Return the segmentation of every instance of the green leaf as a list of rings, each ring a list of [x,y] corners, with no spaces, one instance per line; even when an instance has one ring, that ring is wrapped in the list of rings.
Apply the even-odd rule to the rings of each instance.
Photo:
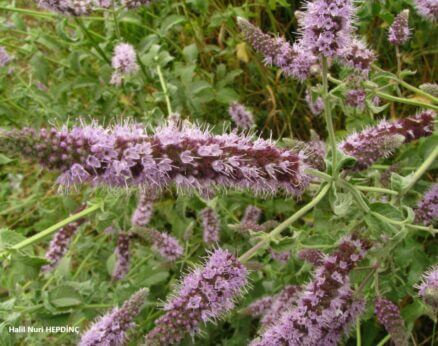
[[[82,302],[82,298],[72,287],[64,285],[65,286],[60,286],[54,289],[49,292],[49,302],[54,306],[58,308],[63,308],[67,307],[80,305]]]
[[[186,59],[189,63],[196,63],[199,54],[198,50],[197,45],[193,43],[193,44],[190,45],[183,48],[183,54]]]
[[[399,192],[405,189],[409,185],[413,178],[413,173],[405,177],[401,176],[398,174],[393,172],[390,179],[391,183],[391,189]]]
[[[4,165],[9,163],[13,160],[11,159],[10,159],[4,155],[2,154],[0,154],[0,165]]]

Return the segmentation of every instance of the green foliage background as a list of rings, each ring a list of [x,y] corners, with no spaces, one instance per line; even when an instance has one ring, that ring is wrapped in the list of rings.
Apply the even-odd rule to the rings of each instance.
[[[236,16],[246,17],[263,29],[295,40],[297,24],[293,13],[303,5],[301,1],[273,0],[234,1],[192,0],[154,2],[152,6],[116,14],[120,29],[118,37],[113,14],[95,12],[90,17],[73,18],[42,11],[31,1],[0,1],[0,42],[14,57],[12,64],[0,70],[0,128],[71,124],[83,119],[109,124],[126,121],[136,121],[152,127],[164,121],[167,110],[156,67],[160,66],[169,89],[172,107],[186,119],[209,124],[216,133],[232,126],[226,108],[231,101],[239,100],[254,111],[258,132],[267,137],[309,140],[311,128],[325,139],[325,126],[322,118],[312,116],[304,100],[306,85],[284,77],[275,69],[264,66],[261,58],[244,43],[235,22]],[[74,344],[79,337],[74,334],[12,334],[7,331],[9,325],[79,325],[82,331],[96,316],[121,303],[140,287],[148,287],[150,291],[146,305],[136,320],[138,326],[131,335],[130,344],[138,345],[161,313],[157,306],[168,294],[181,275],[208,253],[203,244],[198,213],[206,204],[199,196],[179,196],[171,190],[156,204],[152,227],[170,232],[184,243],[185,255],[174,266],[166,265],[151,253],[149,246],[139,241],[133,245],[131,270],[126,278],[114,284],[110,277],[114,262],[115,236],[102,231],[112,224],[124,230],[130,229],[130,216],[136,204],[136,191],[111,191],[103,189],[80,188],[67,194],[58,192],[54,182],[56,177],[37,166],[0,155],[0,248],[16,243],[66,218],[82,202],[104,199],[105,208],[92,216],[75,238],[67,255],[55,273],[45,276],[38,273],[49,241],[40,243],[10,261],[4,261],[0,274],[0,345]],[[314,247],[329,251],[342,236],[358,225],[360,230],[366,227],[375,238],[394,235],[390,227],[369,216],[362,221],[360,211],[348,200],[338,208],[338,215],[332,215],[330,198],[326,198],[316,209],[288,230],[280,242],[272,245],[276,250],[291,250],[292,258],[285,266],[272,260],[269,253],[261,254],[252,262],[251,285],[235,311],[217,323],[206,326],[204,336],[185,340],[184,345],[244,345],[257,333],[257,322],[239,313],[241,308],[260,296],[277,292],[287,284],[302,284],[311,277],[312,268],[296,258],[297,250],[306,247]],[[418,343],[429,340],[434,324],[413,288],[426,268],[436,262],[438,254],[437,240],[426,232],[410,230],[396,245],[382,263],[379,275],[379,290],[400,303],[407,326]],[[312,197],[311,191],[298,201],[283,198],[257,199],[246,193],[230,192],[220,195],[213,201],[222,219],[221,245],[240,255],[251,246],[249,239],[233,231],[229,226],[238,223],[247,204],[254,204],[262,208],[264,220],[284,220]],[[358,1],[357,27],[369,44],[378,54],[378,66],[393,72],[396,68],[395,53],[386,40],[386,30],[397,13],[413,4],[407,0],[370,1]],[[411,41],[402,48],[403,67],[416,72],[406,78],[413,86],[437,80],[437,26],[422,20],[412,9],[410,23],[414,31]],[[438,143],[437,135],[409,145],[364,177],[364,181],[387,187],[388,167],[403,177],[415,170]],[[120,88],[109,85],[112,70],[95,46],[110,60],[115,43],[129,41],[136,49],[144,70],[131,78]],[[364,112],[335,110],[335,124],[339,138],[372,122],[372,116],[396,118],[415,113],[416,107],[400,104],[391,104],[376,115],[368,107]],[[371,302],[361,322],[362,345],[376,345],[386,334],[376,321],[373,312],[374,287],[368,285],[365,293]],[[411,208],[434,179],[437,163],[404,201]],[[388,201],[379,201],[380,195],[371,195],[375,201],[370,208],[402,220],[405,215]],[[355,271],[353,277],[356,287],[364,279],[367,269]],[[369,266],[379,255],[379,248],[373,255],[363,267]],[[345,344],[356,344],[357,338],[354,331]],[[337,75],[345,76],[347,72],[335,66]]]

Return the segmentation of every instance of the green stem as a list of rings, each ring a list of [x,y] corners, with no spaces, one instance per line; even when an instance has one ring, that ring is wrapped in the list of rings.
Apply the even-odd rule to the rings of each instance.
[[[323,89],[324,111],[326,124],[329,136],[329,138],[332,154],[332,167],[333,177],[335,181],[337,177],[337,149],[332,117],[331,110],[330,98],[328,84],[328,67],[327,58],[323,56],[322,61],[322,69]]]
[[[390,340],[391,336],[388,334],[387,336],[380,341],[377,345],[378,346],[383,346]]]
[[[359,316],[356,320],[356,344],[357,346],[361,346],[362,344],[361,334],[360,325],[360,319]]]
[[[375,91],[375,94],[383,99],[384,99],[395,102],[407,104],[420,107],[427,108],[437,111],[438,111],[438,106],[436,106],[428,104],[418,101],[410,99],[398,97],[382,92],[378,91]]]
[[[66,225],[70,224],[70,223],[87,215],[101,208],[104,203],[100,202],[91,206],[76,214],[72,215],[67,218],[48,228],[38,233],[33,236],[22,241],[9,248],[12,250],[19,250],[23,248],[38,242],[44,238],[50,235]]]
[[[330,182],[332,179],[333,178],[329,175],[325,173],[311,168],[307,168],[306,170],[305,168],[305,173],[322,179],[328,182]]]
[[[413,186],[429,168],[435,161],[437,159],[438,155],[438,147],[435,147],[435,148],[425,161],[422,164],[414,174],[408,185],[401,191],[400,195],[403,195],[410,190]]]
[[[398,192],[393,190],[382,188],[376,187],[362,186],[358,185],[354,185],[358,190],[366,192],[374,192],[388,194],[394,195],[398,195]]]
[[[429,232],[434,235],[438,233],[438,229],[435,229],[431,227],[428,227],[405,223],[405,221],[399,221],[391,219],[383,215],[376,212],[371,212],[372,215],[381,220],[390,224],[391,224],[399,226],[404,226],[410,228]]]
[[[269,243],[272,238],[279,234],[293,223],[299,219],[309,211],[313,208],[323,199],[330,189],[331,185],[330,184],[326,184],[315,197],[315,198],[299,210],[286,220],[284,221],[271,231],[267,236],[246,252],[241,256],[239,257],[239,261],[246,262],[256,254],[258,250],[268,243]]]
[[[108,63],[111,67],[111,62],[97,42],[94,39],[88,30],[84,25],[80,18],[74,17],[74,19],[75,21],[85,34],[92,43],[95,48],[104,61]]]
[[[354,198],[359,206],[365,213],[369,213],[370,209],[364,199],[360,191],[353,185],[345,181],[341,180],[340,185],[349,190],[352,194]]]
[[[0,6],[0,10],[8,11],[13,12],[25,14],[38,17],[43,17],[50,18],[55,17],[58,15],[55,13],[39,11],[35,11],[26,9],[18,8],[11,8]]]
[[[166,103],[167,107],[168,115],[172,114],[172,109],[169,94],[168,90],[167,85],[164,78],[162,73],[161,68],[158,64],[157,66],[157,71],[162,89],[165,96]]]
[[[400,49],[398,45],[396,45],[395,48],[396,52],[397,66],[397,77],[400,78],[402,67],[401,58]]]
[[[388,72],[373,64],[373,68],[380,72],[381,72],[386,74],[381,77],[391,79],[395,81],[407,89],[429,99],[435,103],[438,103],[438,98],[420,89],[413,86],[399,78]]]
[[[113,16],[115,27],[116,35],[119,41],[121,41],[121,36],[117,14],[115,5],[115,1],[113,0],[111,0],[112,4],[112,11],[111,11]]]

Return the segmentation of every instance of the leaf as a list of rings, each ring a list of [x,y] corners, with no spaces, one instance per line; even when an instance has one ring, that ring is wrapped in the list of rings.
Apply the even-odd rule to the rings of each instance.
[[[413,173],[405,177],[393,172],[390,179],[391,183],[391,189],[400,192],[403,190],[407,187],[408,187],[413,178]]]
[[[49,302],[54,306],[58,308],[63,308],[67,307],[80,305],[82,302],[82,298],[72,287],[64,285],[65,286],[60,286],[54,289],[49,292]]]
[[[14,258],[15,260],[26,265],[39,268],[44,265],[49,263],[50,262],[46,259],[41,257],[26,255],[20,253],[20,254],[15,255]]]
[[[196,43],[195,45],[194,43],[190,45],[183,48],[183,54],[186,59],[189,63],[196,63],[199,53]]]
[[[10,159],[4,155],[2,154],[0,154],[0,165],[4,165],[9,163],[12,162],[12,159]]]
[[[247,45],[245,42],[243,42],[236,45],[236,55],[239,60],[244,62],[247,63],[249,62],[249,55]]]
[[[164,281],[168,278],[169,274],[167,271],[159,271],[152,274],[147,277],[142,281],[142,285],[149,287],[155,285]]]

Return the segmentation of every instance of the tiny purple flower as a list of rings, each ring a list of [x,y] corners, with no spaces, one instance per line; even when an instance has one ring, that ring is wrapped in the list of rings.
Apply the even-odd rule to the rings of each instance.
[[[404,10],[396,16],[393,23],[390,27],[388,33],[388,41],[392,44],[397,46],[401,45],[405,43],[410,39],[411,33],[408,22],[409,18],[409,10]]]
[[[420,202],[418,204],[415,213],[416,222],[422,222],[425,226],[432,225],[436,225],[438,222],[438,184],[434,184],[424,195]]]
[[[228,112],[236,125],[240,128],[245,129],[249,129],[254,125],[254,121],[253,114],[248,110],[247,110],[245,106],[237,102],[232,102],[229,107]]]
[[[148,291],[147,289],[140,289],[127,300],[122,306],[123,307],[113,309],[112,311],[101,317],[83,334],[79,343],[79,346],[122,346],[126,344],[127,340],[127,332],[135,327],[134,319],[139,313]]]
[[[203,235],[203,239],[206,244],[216,243],[219,241],[220,225],[220,221],[219,216],[215,210],[209,207],[207,207],[200,212],[200,216],[202,221]]]
[[[428,271],[423,274],[423,280],[421,284],[417,286],[419,295],[424,301],[427,305],[431,307],[434,311],[438,313],[438,265],[431,267]]]
[[[247,270],[233,255],[226,250],[216,249],[209,257],[204,266],[196,268],[183,279],[175,294],[164,306],[165,314],[155,321],[155,328],[146,335],[146,344],[151,346],[160,345],[178,344],[188,334],[198,334],[203,323],[217,319],[234,308],[234,301],[247,283]]]
[[[135,49],[132,45],[125,43],[120,43],[115,47],[114,52],[111,63],[114,70],[111,80],[111,84],[120,85],[121,81],[124,76],[132,74],[138,71],[139,67],[137,60]]]
[[[426,19],[426,20],[433,21],[433,22],[438,20],[438,2],[435,0],[415,0],[414,5],[419,15]]]
[[[184,251],[178,240],[172,236],[166,233],[151,229],[148,229],[148,236],[152,244],[152,248],[165,260],[169,262],[173,262],[182,256]]]
[[[391,339],[393,340],[395,345],[400,346],[409,346],[408,335],[405,328],[403,319],[400,315],[400,310],[395,304],[388,300],[382,297],[378,297],[375,303],[375,313],[379,321],[385,328],[387,332],[391,335]]]
[[[129,272],[130,264],[130,249],[129,251],[130,243],[130,235],[127,233],[119,233],[118,236],[116,248],[115,252],[116,258],[116,264],[114,270],[111,277],[115,280],[121,280]]]

